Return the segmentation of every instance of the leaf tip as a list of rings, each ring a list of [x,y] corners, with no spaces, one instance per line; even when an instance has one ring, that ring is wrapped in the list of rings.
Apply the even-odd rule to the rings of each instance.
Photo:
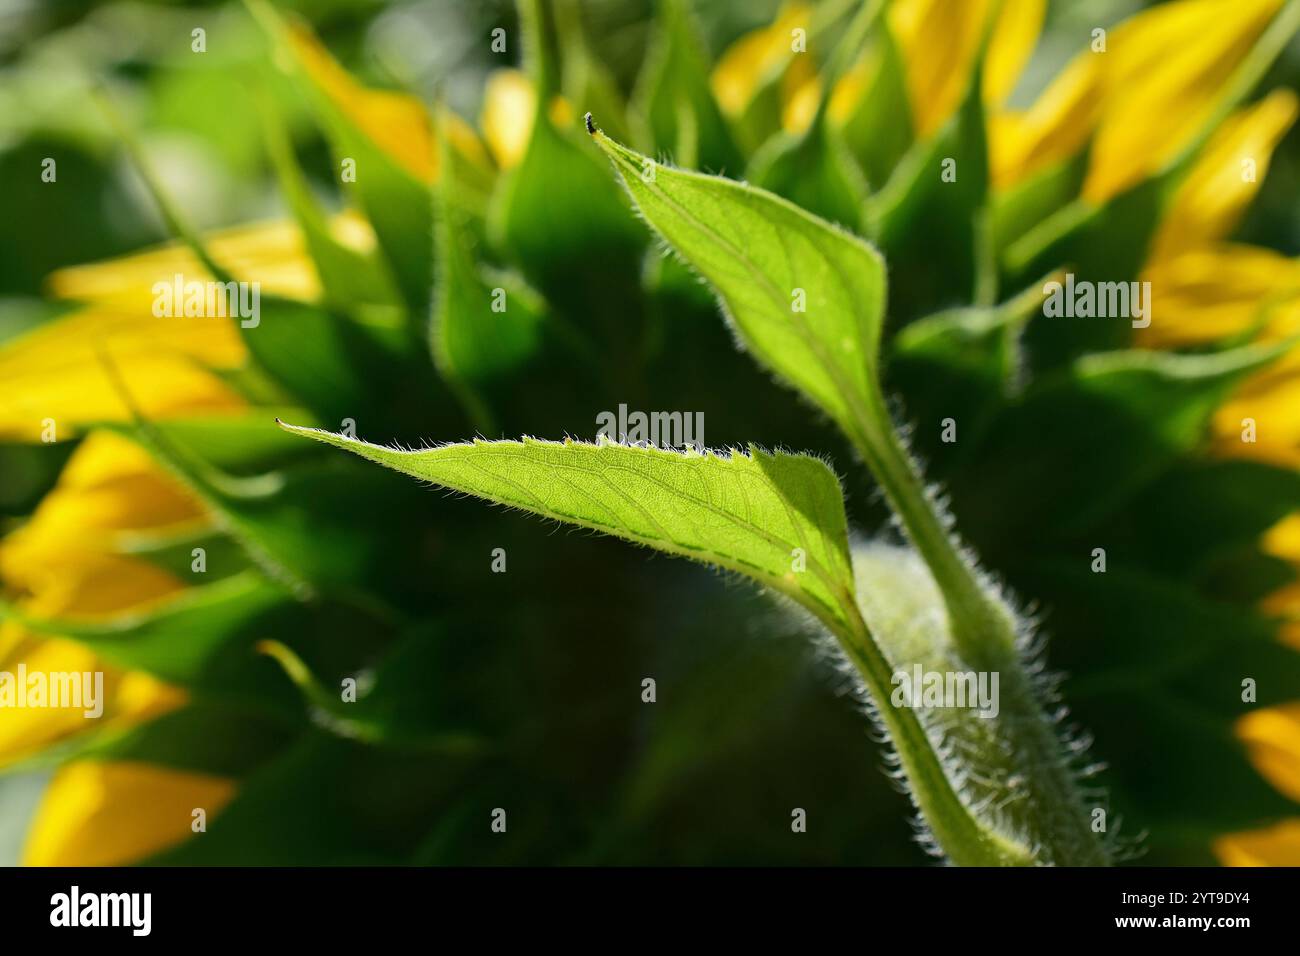
[[[277,416],[274,420],[277,426],[283,430],[293,433],[303,433],[309,430],[306,426],[301,426],[286,422]]]

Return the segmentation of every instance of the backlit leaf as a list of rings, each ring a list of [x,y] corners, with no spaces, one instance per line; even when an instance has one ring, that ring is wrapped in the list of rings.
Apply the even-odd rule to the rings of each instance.
[[[781,452],[770,454],[751,447],[749,454],[683,453],[615,444],[559,443],[531,439],[447,445],[420,451],[398,451],[317,429],[286,425],[289,430],[344,449],[408,475],[557,520],[584,526],[660,550],[742,573],[806,605],[825,618],[839,617],[852,587],[842,495],[836,475],[819,459]],[[796,548],[805,556],[807,572],[795,573]]]
[[[614,162],[647,221],[711,284],[744,343],[760,361],[803,392],[851,434],[857,431],[855,409],[869,404],[870,382],[875,372],[885,300],[885,268],[880,255],[866,243],[767,192],[724,179],[660,165],[595,131],[593,136]]]

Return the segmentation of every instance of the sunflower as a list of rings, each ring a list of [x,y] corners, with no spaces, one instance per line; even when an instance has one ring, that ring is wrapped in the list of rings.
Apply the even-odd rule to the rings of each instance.
[[[529,69],[497,68],[486,77],[477,131],[445,106],[357,82],[305,27],[252,2],[275,56],[313,107],[338,158],[361,170],[344,212],[324,214],[283,151],[274,161],[293,216],[54,273],[46,285],[67,313],[0,345],[0,440],[79,442],[41,503],[0,541],[0,574],[8,614],[0,625],[0,670],[104,672],[106,704],[102,721],[60,707],[9,713],[0,718],[0,764],[57,766],[29,829],[24,860],[37,865],[128,863],[156,857],[194,835],[197,810],[210,823],[239,795],[239,773],[151,762],[116,744],[193,706],[190,691],[89,634],[206,601],[215,586],[158,557],[199,541],[232,540],[242,552],[237,571],[267,585],[262,611],[346,589],[348,567],[298,568],[279,551],[282,527],[246,505],[260,500],[257,451],[216,453],[197,465],[184,445],[229,427],[233,436],[287,406],[321,421],[338,419],[359,389],[402,391],[432,369],[407,357],[412,340],[474,424],[491,421],[493,390],[534,346],[526,331],[458,332],[425,320],[482,288],[551,316],[579,358],[593,351],[590,331],[562,327],[561,316],[585,302],[580,270],[537,268],[542,252],[634,259],[646,284],[686,299],[697,294],[667,260],[643,256],[633,217],[575,128],[590,103],[622,100],[584,41],[570,30],[553,42],[565,71],[536,51]],[[1293,91],[1278,88],[1242,105],[1296,20],[1296,5],[1276,0],[1169,0],[1093,36],[1033,99],[1016,95],[1048,14],[1046,0],[893,0],[848,53],[839,57],[845,4],[786,3],[772,23],[734,39],[699,84],[686,77],[708,58],[685,4],[663,2],[657,35],[621,123],[646,145],[686,163],[753,181],[882,242],[899,277],[894,317],[904,324],[954,299],[915,259],[937,239],[892,242],[890,196],[905,186],[907,159],[933,146],[966,174],[963,123],[975,102],[987,140],[987,199],[1002,275],[1027,283],[1078,260],[1087,229],[1157,182],[1157,210],[1129,266],[1154,290],[1156,317],[1130,344],[1142,351],[1205,355],[1249,342],[1279,347],[1277,358],[1233,382],[1209,415],[1203,459],[1300,471],[1300,353],[1287,347],[1300,329],[1300,261],[1233,239],[1300,107]],[[213,262],[232,278],[256,284],[292,322],[272,354],[230,320],[154,318],[149,289],[178,275],[209,277]],[[1300,802],[1300,703],[1277,702],[1236,718],[1235,733],[1259,776],[1289,800]],[[1227,865],[1300,864],[1300,815],[1261,827],[1204,835]],[[1287,579],[1256,600],[1279,642],[1300,649],[1300,582]],[[1260,553],[1300,574],[1300,511],[1272,523],[1254,543]],[[967,299],[980,298],[985,268],[978,258],[943,269]],[[579,185],[532,187],[529,169],[548,151]],[[314,340],[347,342],[342,363],[314,365]],[[586,218],[571,228],[537,213],[549,200]],[[785,156],[813,157],[789,180],[781,173]]]

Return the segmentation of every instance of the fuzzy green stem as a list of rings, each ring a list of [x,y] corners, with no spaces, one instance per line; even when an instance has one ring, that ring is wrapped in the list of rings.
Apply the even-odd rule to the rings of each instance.
[[[849,622],[848,631],[839,622],[825,621],[865,682],[892,741],[917,806],[939,845],[952,863],[963,866],[1031,866],[1037,862],[1031,850],[986,827],[961,800],[914,710],[889,706],[892,669],[850,594],[843,600],[843,609]]]
[[[910,711],[881,705],[880,710],[924,816],[945,852],[958,865],[1029,865],[1045,859],[1068,865],[1104,866],[1109,863],[1107,850],[1090,830],[1075,783],[1061,756],[1061,745],[1022,666],[1016,644],[1016,624],[1010,610],[981,582],[975,567],[947,529],[925,489],[922,476],[892,426],[879,389],[873,387],[871,411],[849,432],[939,587],[947,610],[952,640],[964,665],[1001,674],[1003,718],[1015,755],[1015,766],[1033,780],[1030,817],[1041,846],[1031,849],[1004,838],[980,823],[953,789],[923,728]],[[889,701],[890,673],[882,651],[864,624],[840,639],[877,701]]]
[[[999,669],[1015,658],[1015,623],[1007,609],[990,594],[938,512],[931,496],[926,491],[923,477],[893,426],[879,383],[873,381],[867,407],[859,408],[856,420],[845,429],[885,494],[890,506],[933,575],[943,595],[952,627],[953,639],[963,656],[972,664],[986,669]]]

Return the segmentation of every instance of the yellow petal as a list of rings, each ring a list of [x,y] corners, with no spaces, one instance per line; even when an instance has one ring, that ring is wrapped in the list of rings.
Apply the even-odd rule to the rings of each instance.
[[[206,523],[206,512],[199,503],[131,441],[111,433],[97,432],[88,437],[75,451],[56,484],[25,523],[0,541],[0,579],[31,613],[40,616],[89,616],[110,614],[162,600],[183,587],[174,575],[147,561],[114,552],[117,533]]]
[[[1279,639],[1290,646],[1300,649],[1300,579],[1284,586],[1271,594],[1259,605],[1265,614],[1282,619]],[[1285,518],[1268,531],[1261,539],[1261,548],[1265,553],[1294,564],[1300,569],[1300,512]]]
[[[61,574],[70,550],[101,551],[112,546],[114,533],[125,531],[146,531],[202,522],[207,514],[201,503],[135,442],[110,432],[98,431],[88,436],[71,455],[52,490],[43,498],[27,522],[0,542],[0,574],[11,580],[31,574],[34,568],[44,565]]]
[[[821,96],[821,81],[814,76],[798,88],[783,106],[782,113],[782,126],[787,132],[798,134],[806,131],[811,124]],[[837,85],[836,94],[840,91]]]
[[[1284,356],[1267,369],[1251,378],[1216,412],[1212,422],[1216,452],[1226,457],[1251,458],[1284,467],[1300,469],[1300,354],[1293,352]]]
[[[1261,540],[1261,546],[1265,552],[1279,558],[1300,564],[1300,512],[1287,517],[1270,529]]]
[[[1258,710],[1238,720],[1235,732],[1247,747],[1251,761],[1260,774],[1282,793],[1294,800],[1300,801],[1300,702]]]
[[[54,775],[38,809],[23,852],[24,866],[107,866],[133,863],[175,845],[191,835],[194,809],[203,809],[210,824],[234,795],[234,782],[224,778],[136,763],[81,761],[66,765]]]
[[[100,357],[109,356],[130,389],[135,402],[146,417],[156,420],[184,416],[232,414],[246,408],[246,402],[232,387],[200,364],[203,360],[228,361],[238,349],[229,341],[230,322],[214,319],[139,319],[90,309],[46,325],[0,351],[0,377],[7,385],[0,397],[0,439],[42,440],[49,425],[58,441],[73,437],[85,423],[129,420],[129,411]],[[155,326],[159,334],[151,341],[146,327]]]
[[[479,166],[490,168],[491,162],[488,152],[474,128],[457,114],[447,108],[439,113],[439,129],[449,142],[451,146],[463,156]]]
[[[102,714],[88,718],[85,706],[8,708],[0,710],[0,766],[31,756],[49,747],[80,735],[122,730],[181,706],[188,697],[182,690],[170,686],[143,672],[123,670],[106,665],[93,651],[73,641],[61,639],[28,639],[19,645],[17,654],[0,654],[0,668],[16,676],[20,663],[28,674],[103,674],[102,697],[95,702],[102,705]]]
[[[986,103],[991,107],[1001,103],[1010,95],[1037,42],[1045,16],[1047,0],[1006,0],[991,35],[983,76],[983,93]],[[833,120],[843,122],[866,91],[879,64],[878,58],[868,55],[860,58],[836,85],[828,111]],[[928,11],[919,3],[898,4],[892,23],[910,31],[920,30]],[[935,107],[936,113],[944,114],[933,125],[942,121],[955,106],[964,86],[965,76],[950,79],[955,92],[942,94],[954,97],[951,104],[940,104]],[[977,26],[974,21],[966,21],[977,31],[984,23],[981,15]],[[972,46],[969,53],[972,57],[977,46]]]
[[[1037,43],[1046,14],[1047,0],[1004,0],[1000,13],[990,38],[983,76],[983,97],[987,104],[1000,104],[1010,96]]]
[[[1296,119],[1299,100],[1294,92],[1280,88],[1253,106],[1237,112],[1217,130],[1175,196],[1163,219],[1153,247],[1152,258],[1161,259],[1196,246],[1223,239],[1232,231],[1255,196],[1267,172],[1272,152]]]
[[[1267,615],[1280,619],[1278,638],[1281,642],[1300,651],[1300,582],[1293,582],[1270,594],[1260,605],[1260,609]]]
[[[480,121],[486,140],[498,167],[505,170],[514,168],[524,159],[531,138],[536,102],[531,81],[525,73],[512,69],[503,69],[494,72],[488,79]],[[562,94],[553,95],[547,105],[547,115],[551,125],[558,129],[573,128],[577,121],[577,115],[571,102]]]
[[[873,78],[879,68],[879,58],[872,51],[857,60],[841,78],[833,90],[828,108],[828,116],[834,122],[842,124],[850,118],[854,109],[866,93]]]
[[[175,595],[183,586],[171,573],[145,560],[88,548],[80,549],[61,541],[47,545],[43,552],[16,542],[4,550],[6,584],[29,587],[31,597],[24,602],[24,608],[34,616],[88,618],[113,617],[126,610],[139,611]],[[13,573],[18,561],[34,556],[44,562],[57,558],[62,564],[44,564]]]
[[[240,280],[259,283],[263,292],[306,301],[319,299],[320,284],[298,226],[290,220],[275,220],[218,231],[204,238],[212,257]],[[59,270],[48,278],[49,292],[60,298],[99,304],[152,317],[153,283],[172,280],[177,273],[189,279],[206,279],[209,275],[189,249],[181,243],[170,243],[150,250],[107,261]],[[333,224],[335,237],[363,253],[375,248],[373,233],[359,216],[337,216]]]
[[[995,113],[989,117],[989,141],[991,176],[995,189],[1003,189],[1027,178],[1037,171],[1063,161],[1079,152],[1090,137],[1101,108],[1100,87],[1101,59],[1090,53],[1085,53],[1074,60],[1052,81],[1029,109],[1022,111]]]
[[[479,124],[489,148],[499,167],[504,170],[513,168],[521,162],[531,136],[536,97],[529,79],[521,70],[503,69],[492,72],[487,81]]]
[[[1300,262],[1264,248],[1238,244],[1207,245],[1151,261],[1140,278],[1152,284],[1152,324],[1138,332],[1138,343],[1144,347],[1172,347],[1207,343],[1257,330],[1262,338],[1276,340],[1300,331]]]
[[[811,7],[806,3],[785,3],[772,25],[753,30],[733,42],[718,59],[710,78],[711,87],[722,111],[730,115],[738,115],[744,111],[761,87],[780,69],[787,73],[783,81],[782,98],[784,103],[810,79],[815,71],[806,52],[795,54],[792,48],[794,29],[801,29],[808,33],[811,25]]]
[[[1076,56],[1027,111],[996,114],[990,118],[990,153],[994,187],[1004,188],[1080,151],[1096,130],[1083,192],[1085,199],[1100,203],[1158,170],[1191,140],[1214,108],[1226,82],[1280,6],[1281,0],[1246,0],[1226,6],[1218,0],[1172,0],[1135,15],[1109,32],[1104,53],[1090,47]]]
[[[888,7],[889,26],[899,46],[905,65],[906,81],[915,126],[919,138],[930,136],[953,113],[969,82],[971,69],[981,41],[985,22],[991,7],[989,0],[971,0],[955,3],[950,0],[897,0]],[[1002,73],[1009,69],[1015,58],[1011,50],[1016,46],[1009,29],[998,69]],[[1021,7],[1019,3],[1011,2],[1010,7]]]
[[[436,179],[437,161],[432,124],[428,110],[417,98],[404,93],[366,88],[357,82],[334,58],[307,27],[293,22],[289,27],[286,35],[297,58],[313,81],[354,126],[372,141],[374,145],[422,182],[432,182]]]
[[[1225,866],[1300,866],[1300,819],[1289,819],[1268,828],[1223,836],[1214,842],[1214,852]]]
[[[1106,58],[1104,110],[1094,141],[1082,194],[1088,200],[1098,204],[1135,184],[1165,165],[1195,136],[1218,103],[1227,82],[1279,8],[1283,0],[1236,0],[1228,5],[1218,0],[1179,0],[1144,11],[1112,30],[1107,41],[1107,53],[1087,54]]]
[[[576,117],[573,107],[569,100],[562,95],[557,94],[552,97],[548,105],[548,117],[552,125],[560,129],[568,128],[575,123]]]
[[[723,111],[731,115],[738,115],[750,101],[758,85],[759,66],[764,60],[771,43],[767,27],[751,32],[739,38],[730,45],[717,62],[710,79],[714,95]]]
[[[101,358],[106,352],[121,372],[143,412],[154,419],[200,414],[226,414],[246,408],[246,401],[210,369],[235,369],[247,362],[247,351],[233,321],[218,317],[154,317],[154,283],[172,282],[175,276],[207,276],[196,259],[184,245],[172,244],[119,259],[61,270],[50,276],[49,287],[55,296],[93,303],[95,307],[71,313],[0,346],[0,379],[6,386],[0,393],[0,438],[40,439],[47,419],[54,420],[57,438],[72,437],[85,422],[125,420],[128,412]],[[319,283],[297,226],[290,222],[271,222],[217,232],[208,239],[209,248],[240,280],[259,283],[263,292],[307,300],[319,297]],[[374,236],[367,224],[354,215],[335,217],[331,226],[337,239],[362,252],[374,248]]]

